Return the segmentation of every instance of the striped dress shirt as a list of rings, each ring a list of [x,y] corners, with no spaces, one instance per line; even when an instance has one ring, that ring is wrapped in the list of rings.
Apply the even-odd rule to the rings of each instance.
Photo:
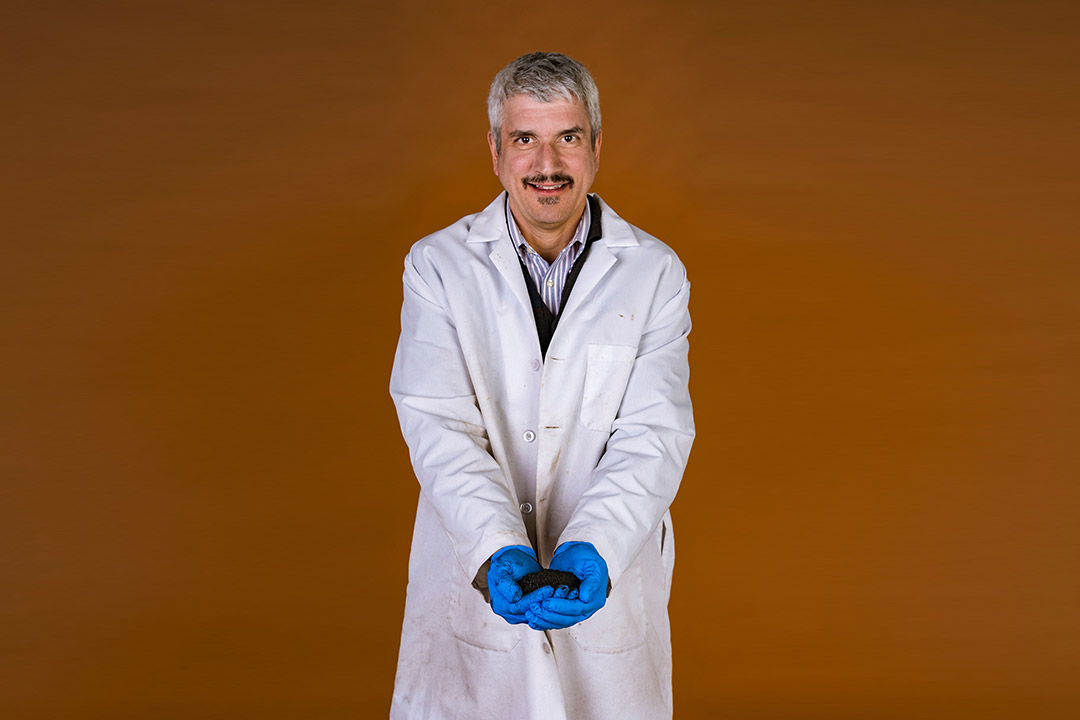
[[[575,262],[582,252],[591,220],[591,210],[587,201],[584,212],[571,240],[550,265],[545,259],[529,246],[519,228],[507,203],[506,213],[509,232],[521,259],[525,265],[544,303],[553,314],[559,315],[563,290],[567,277]]]

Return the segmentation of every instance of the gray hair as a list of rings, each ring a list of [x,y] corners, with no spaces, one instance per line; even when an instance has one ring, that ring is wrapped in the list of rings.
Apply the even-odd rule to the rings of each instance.
[[[598,89],[589,71],[579,62],[560,53],[535,52],[521,56],[502,69],[493,80],[488,97],[488,113],[491,132],[495,140],[496,150],[501,152],[501,134],[505,101],[514,95],[523,94],[539,102],[550,102],[556,99],[579,100],[584,104],[590,125],[591,143],[594,148],[601,128],[601,116]]]

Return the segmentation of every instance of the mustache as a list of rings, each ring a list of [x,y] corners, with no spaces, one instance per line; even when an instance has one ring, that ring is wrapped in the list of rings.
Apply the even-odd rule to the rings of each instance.
[[[531,184],[538,185],[544,185],[564,183],[573,184],[574,182],[573,178],[567,175],[557,174],[551,175],[537,175],[524,178],[522,180],[523,185],[527,185]]]

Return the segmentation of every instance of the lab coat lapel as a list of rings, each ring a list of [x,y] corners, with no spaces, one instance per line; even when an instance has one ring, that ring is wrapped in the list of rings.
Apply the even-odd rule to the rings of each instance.
[[[580,273],[571,291],[565,307],[562,311],[560,319],[560,324],[569,316],[573,315],[575,311],[616,262],[616,258],[602,239],[594,242],[590,249]]]
[[[617,255],[610,249],[637,246],[638,242],[631,227],[611,210],[604,201],[600,200],[601,220],[603,231],[601,238],[593,242],[577,280],[572,289],[560,321],[573,313],[589,296],[592,291],[617,262]]]
[[[521,304],[531,315],[532,311],[531,303],[521,268],[519,257],[508,234],[504,232],[504,236],[495,242],[495,246],[489,256],[492,262],[499,271]]]
[[[505,193],[501,193],[484,211],[479,214],[466,239],[468,243],[486,242],[492,245],[489,257],[519,302],[532,315],[532,307],[522,271],[517,251],[507,229],[505,211]]]

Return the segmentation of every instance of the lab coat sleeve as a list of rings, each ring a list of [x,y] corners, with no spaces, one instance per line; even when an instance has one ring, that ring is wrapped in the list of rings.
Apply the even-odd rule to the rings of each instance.
[[[626,389],[604,453],[593,472],[588,491],[584,492],[558,542],[575,540],[591,542],[606,562],[613,587],[652,535],[677,493],[695,433],[689,394],[688,335],[691,326],[688,308],[690,286],[683,272],[681,285],[673,296],[661,299],[643,334]]]
[[[507,545],[530,545],[512,485],[492,455],[488,435],[471,382],[453,320],[447,312],[437,277],[428,283],[415,266],[411,253],[405,264],[401,332],[391,376],[390,388],[416,477],[451,540],[457,559],[470,578],[494,552]]]

